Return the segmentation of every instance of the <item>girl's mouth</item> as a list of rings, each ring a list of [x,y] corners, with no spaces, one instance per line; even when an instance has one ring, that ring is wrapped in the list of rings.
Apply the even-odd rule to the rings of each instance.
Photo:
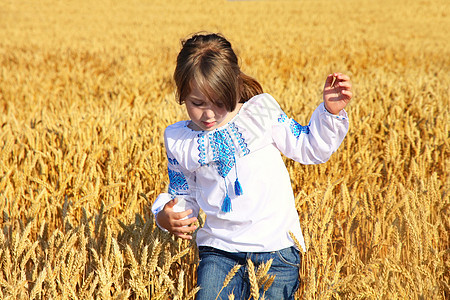
[[[206,128],[210,128],[214,126],[216,122],[215,121],[211,122],[207,122],[203,121],[202,122]]]

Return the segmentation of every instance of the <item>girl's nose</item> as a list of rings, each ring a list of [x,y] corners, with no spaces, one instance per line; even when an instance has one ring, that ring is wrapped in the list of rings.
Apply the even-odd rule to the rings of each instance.
[[[211,109],[206,109],[203,113],[204,117],[206,117],[208,119],[214,118],[215,115],[213,110]]]

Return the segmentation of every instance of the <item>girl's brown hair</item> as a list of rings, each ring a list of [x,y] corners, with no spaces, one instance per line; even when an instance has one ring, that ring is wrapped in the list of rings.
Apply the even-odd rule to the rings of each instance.
[[[211,33],[213,34],[196,34],[182,42],[182,49],[178,55],[174,78],[177,88],[177,98],[179,103],[182,104],[191,91],[192,82],[194,79],[203,95],[216,105],[223,106],[229,111],[233,111],[238,102],[244,102],[254,96],[263,93],[261,85],[253,78],[242,73],[238,63],[238,59],[231,46],[231,43],[219,34]]]

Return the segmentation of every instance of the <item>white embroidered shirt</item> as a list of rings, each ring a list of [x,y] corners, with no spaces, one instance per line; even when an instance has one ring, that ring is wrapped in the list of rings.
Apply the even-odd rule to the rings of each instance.
[[[306,250],[297,212],[289,175],[280,153],[302,164],[316,164],[326,162],[338,148],[348,131],[348,118],[344,110],[338,115],[333,115],[326,111],[322,102],[314,112],[308,125],[302,126],[292,119],[288,118],[273,97],[268,94],[260,94],[245,102],[236,116],[227,124],[211,131],[194,131],[188,127],[190,121],[181,121],[167,127],[165,134],[165,143],[168,160],[168,171],[170,182],[168,192],[159,195],[151,208],[155,216],[169,200],[177,197],[182,207],[177,210],[193,209],[195,217],[201,208],[206,214],[205,225],[197,231],[197,246],[209,246],[231,252],[259,252],[274,251],[295,245],[289,234],[290,230],[298,239],[304,251]]]

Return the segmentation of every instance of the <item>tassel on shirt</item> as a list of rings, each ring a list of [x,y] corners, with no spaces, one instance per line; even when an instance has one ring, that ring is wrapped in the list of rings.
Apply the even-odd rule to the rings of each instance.
[[[235,195],[238,196],[243,195],[243,192],[242,187],[238,179],[238,175],[237,168],[236,158],[234,158],[235,165],[234,163],[235,169],[236,179],[234,185]]]
[[[231,200],[227,193],[226,196],[223,201],[221,210],[223,211],[221,212],[226,212],[226,213],[231,211]]]
[[[238,196],[242,195],[243,193],[242,187],[238,179],[236,179],[234,186],[235,191],[235,195]]]

